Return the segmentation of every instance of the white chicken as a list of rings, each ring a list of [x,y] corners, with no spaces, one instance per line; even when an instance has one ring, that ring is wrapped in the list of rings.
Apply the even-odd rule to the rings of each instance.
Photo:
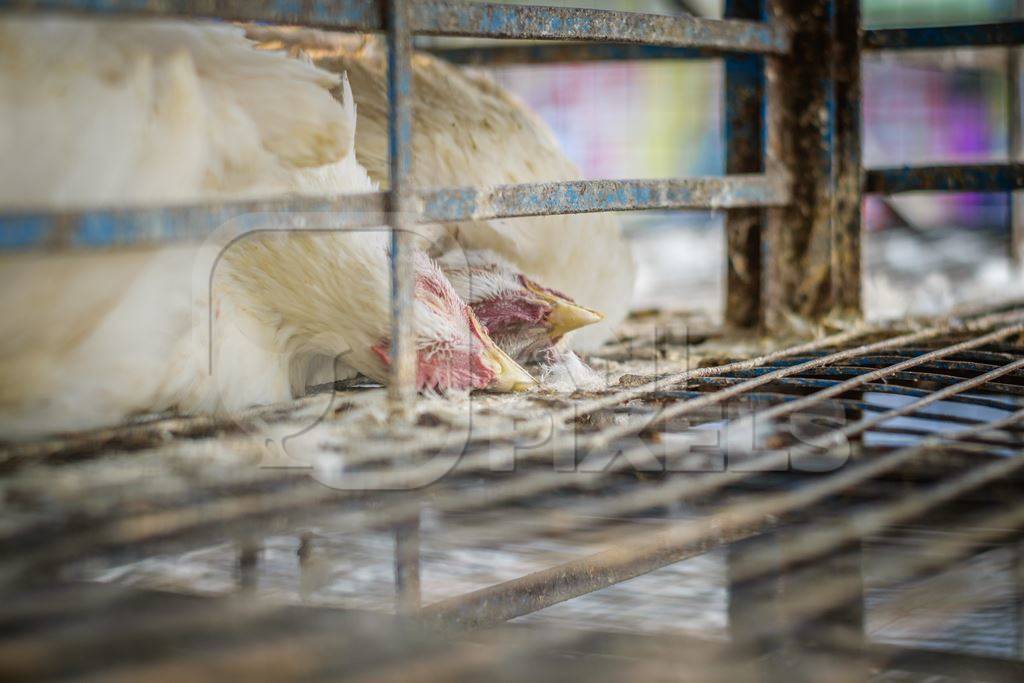
[[[386,376],[388,339],[387,231],[367,231],[356,234],[291,232],[248,235],[204,262],[204,248],[188,246],[106,253],[4,256],[0,265],[0,435],[7,438],[103,425],[140,411],[219,412],[291,398],[339,356],[347,367],[379,380]],[[352,153],[355,110],[343,79],[280,54],[254,50],[237,28],[205,24],[77,19],[7,19],[0,21],[0,111],[6,123],[0,141],[0,203],[8,208],[90,206],[289,192],[358,192],[376,189]],[[422,389],[516,388],[533,380],[492,342],[435,264],[421,254],[416,259],[417,382]],[[328,91],[340,87],[343,106]]]
[[[478,186],[580,179],[580,172],[560,150],[549,128],[527,107],[485,75],[461,68],[420,52],[413,59],[413,174],[418,187]],[[618,219],[612,214],[577,214],[467,222],[443,226],[449,238],[465,251],[491,251],[531,278],[564,293],[582,305],[601,312],[605,318],[566,337],[571,348],[590,351],[606,340],[627,315],[635,276],[635,266],[629,241],[622,235]],[[358,42],[315,31],[259,27],[250,30],[250,35],[266,44],[305,48],[318,65],[333,72],[348,74],[360,114],[360,125],[356,135],[356,155],[375,181],[387,182],[387,100],[385,51],[373,38]]]

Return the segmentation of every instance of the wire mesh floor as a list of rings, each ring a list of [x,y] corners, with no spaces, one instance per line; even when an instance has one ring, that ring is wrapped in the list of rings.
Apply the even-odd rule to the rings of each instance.
[[[693,680],[898,680],[926,676],[1006,681],[1024,677],[1024,564],[1020,542],[1024,428],[1024,307],[1011,306],[949,318],[843,331],[809,342],[771,348],[703,333],[665,314],[634,319],[626,334],[590,360],[606,381],[566,393],[422,400],[415,426],[388,425],[378,389],[337,389],[226,421],[203,418],[146,418],[125,427],[41,442],[9,445],[1,452],[0,587],[0,674],[24,681],[58,677],[142,680],[243,676],[247,679],[558,679],[585,674],[599,680],[677,679],[682,666]]]

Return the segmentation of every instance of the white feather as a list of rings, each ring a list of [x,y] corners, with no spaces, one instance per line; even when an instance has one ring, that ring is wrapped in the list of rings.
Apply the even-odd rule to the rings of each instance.
[[[414,57],[413,145],[415,181],[422,187],[475,186],[580,179],[580,172],[562,153],[548,127],[517,99],[485,76],[461,69],[422,53]],[[635,276],[635,265],[630,245],[621,233],[618,219],[612,214],[588,214],[469,222],[448,226],[445,231],[466,250],[494,250],[541,284],[563,291],[579,303],[604,313],[604,321],[569,334],[568,340],[572,349],[591,350],[607,339],[627,315]],[[335,72],[348,72],[360,113],[360,124],[356,134],[357,157],[377,182],[387,182],[387,124],[386,61],[378,49],[348,49],[343,41],[334,54],[316,61],[320,66]]]
[[[338,355],[349,368],[383,380],[387,370],[370,348],[389,335],[387,232],[376,230],[353,234],[296,232],[255,234],[236,240],[228,228],[205,245],[84,254],[28,255],[0,258],[0,435],[10,437],[99,426],[140,411],[230,412],[250,405],[281,401],[323,376]],[[377,189],[351,153],[356,111],[347,81],[281,53],[258,51],[234,28],[224,25],[55,18],[7,18],[0,21],[0,107],[5,123],[0,136],[0,205],[53,207],[158,202],[290,192],[343,194]],[[452,335],[443,314],[418,298],[414,311],[421,340]],[[329,92],[340,85],[342,105]],[[436,268],[421,261],[419,271]]]

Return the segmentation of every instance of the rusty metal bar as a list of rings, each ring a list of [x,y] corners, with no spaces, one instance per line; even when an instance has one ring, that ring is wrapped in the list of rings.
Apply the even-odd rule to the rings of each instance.
[[[708,526],[697,540],[678,543],[669,535],[647,534],[640,543],[630,543],[505,582],[429,605],[422,610],[421,617],[427,622],[454,629],[471,629],[486,628],[607,587],[704,553],[716,548],[753,536],[772,526],[770,520],[760,524],[720,532]]]
[[[387,225],[387,193],[368,193],[325,198],[230,202],[190,206],[46,212],[0,212],[0,251],[80,249],[175,242],[200,241],[226,225],[238,234],[269,229],[336,230],[377,227]],[[783,205],[789,200],[788,179],[783,176],[738,175],[734,176],[659,180],[619,180],[577,181],[507,185],[486,188],[453,188],[420,192],[410,212],[420,208],[419,222],[426,223],[554,214],[671,209],[720,209]]]
[[[389,223],[391,228],[390,256],[391,274],[391,338],[388,394],[391,414],[401,419],[408,415],[416,393],[416,340],[414,326],[414,306],[413,235],[409,229],[416,221],[412,177],[412,44],[410,4],[404,0],[388,0],[387,8],[388,66],[388,142],[390,190],[388,194]]]
[[[303,509],[339,499],[343,494],[311,481],[294,480],[255,495],[237,495],[229,501],[194,501],[185,509],[157,509],[125,520],[117,508],[110,511],[117,514],[94,517],[88,525],[55,547],[47,542],[48,534],[30,528],[3,538],[4,545],[20,548],[12,564],[27,568],[74,558],[90,547],[107,550],[181,534],[246,518],[264,518],[267,514]],[[850,357],[916,343],[955,331],[977,331],[1020,320],[1020,312],[982,317],[965,323],[945,324],[839,352],[746,381],[741,384],[691,401],[670,405],[656,415],[659,422],[689,414],[704,407],[717,404],[782,377],[794,375]],[[571,477],[559,472],[535,472],[479,490],[458,491],[433,498],[433,505],[440,510],[465,510],[490,506],[575,485],[586,484],[585,477]],[[416,518],[420,503],[399,503],[368,515],[361,512],[353,522],[356,528],[389,526]],[[649,419],[610,428],[576,446],[586,452],[654,425]],[[657,382],[579,405],[577,415],[654,391],[659,389]],[[489,452],[464,455],[456,471],[460,474],[488,471],[491,460]],[[962,385],[947,388],[900,409],[910,411],[964,390]],[[661,380],[661,390],[687,378],[714,374],[723,368],[701,368]],[[991,336],[936,350],[935,355],[955,353],[964,348],[993,341]],[[386,488],[402,487],[403,472],[381,473]],[[790,349],[789,354],[806,352],[808,346],[827,345],[830,339]],[[730,364],[734,370],[770,360],[766,358]],[[608,471],[615,471],[629,465],[629,457],[619,457]],[[993,378],[984,377],[964,386],[970,388]],[[527,430],[516,428],[517,437],[531,433]],[[993,335],[1008,335],[1015,330],[1001,330]],[[853,338],[856,334],[844,333],[839,339]],[[1007,373],[1019,370],[1016,366],[1002,369]],[[847,384],[851,388],[859,382],[856,377]],[[762,462],[772,461],[777,455],[768,455]],[[597,483],[604,475],[592,478]],[[335,524],[343,524],[340,515]],[[646,446],[636,447],[646,453]]]
[[[941,49],[946,48],[1000,46],[1024,44],[1024,20],[1011,22],[940,27],[925,27],[871,30],[865,32],[863,46],[865,50]]]
[[[878,194],[895,194],[905,192],[928,191],[977,192],[1005,192],[1024,189],[1024,164],[1020,163],[944,165],[916,167],[907,166],[901,167],[869,169],[866,173],[864,192]]]
[[[789,206],[768,210],[765,318],[769,330],[782,331],[835,316],[854,317],[859,311],[859,116],[854,108],[859,87],[858,68],[841,62],[857,55],[857,9],[846,0],[775,0],[771,5],[774,23],[788,27],[793,35],[793,52],[786,56],[769,56],[767,73],[769,112],[768,153],[770,174],[786,168],[793,181]]]
[[[757,55],[728,56],[725,61],[725,102],[724,123],[726,172],[730,174],[747,173],[764,173],[764,144],[763,129],[764,107],[764,58]],[[741,329],[758,328],[762,322],[762,237],[764,212],[757,208],[731,210],[725,216],[726,245],[725,324]],[[727,0],[724,10],[726,18],[762,20],[765,12],[764,0]]]
[[[789,37],[784,29],[754,22],[713,20],[687,16],[669,16],[629,12],[526,5],[522,6],[440,0],[421,0],[411,3],[410,29],[415,34],[551,40],[577,40],[649,44],[654,45],[765,53],[785,53],[790,47]],[[0,9],[43,10],[187,17],[290,24],[369,32],[385,30],[385,0],[316,0],[302,4],[286,0],[219,0],[215,3],[187,0],[0,0]]]

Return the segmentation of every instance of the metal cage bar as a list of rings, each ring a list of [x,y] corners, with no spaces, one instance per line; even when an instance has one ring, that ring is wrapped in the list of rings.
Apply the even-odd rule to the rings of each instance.
[[[326,198],[279,199],[171,207],[52,212],[0,212],[0,250],[23,250],[92,248],[203,239],[225,224],[238,233],[274,228],[334,230],[377,227],[386,224],[386,193],[370,193]],[[507,185],[488,188],[452,188],[419,192],[413,206],[420,223],[426,223],[554,214],[667,209],[721,209],[785,205],[789,200],[788,179],[782,175],[737,174],[732,176],[659,180],[620,180],[576,181]]]
[[[714,20],[685,16],[676,17],[632,12],[524,5],[508,5],[440,0],[418,0],[410,3],[412,34],[426,35],[615,42],[747,52],[784,53],[790,48],[789,36],[784,29],[755,22]],[[210,3],[197,0],[2,0],[0,9],[55,10],[159,16],[177,16],[291,24],[370,32],[385,30],[384,0],[316,0],[306,3],[297,3],[286,0],[220,0]]]

